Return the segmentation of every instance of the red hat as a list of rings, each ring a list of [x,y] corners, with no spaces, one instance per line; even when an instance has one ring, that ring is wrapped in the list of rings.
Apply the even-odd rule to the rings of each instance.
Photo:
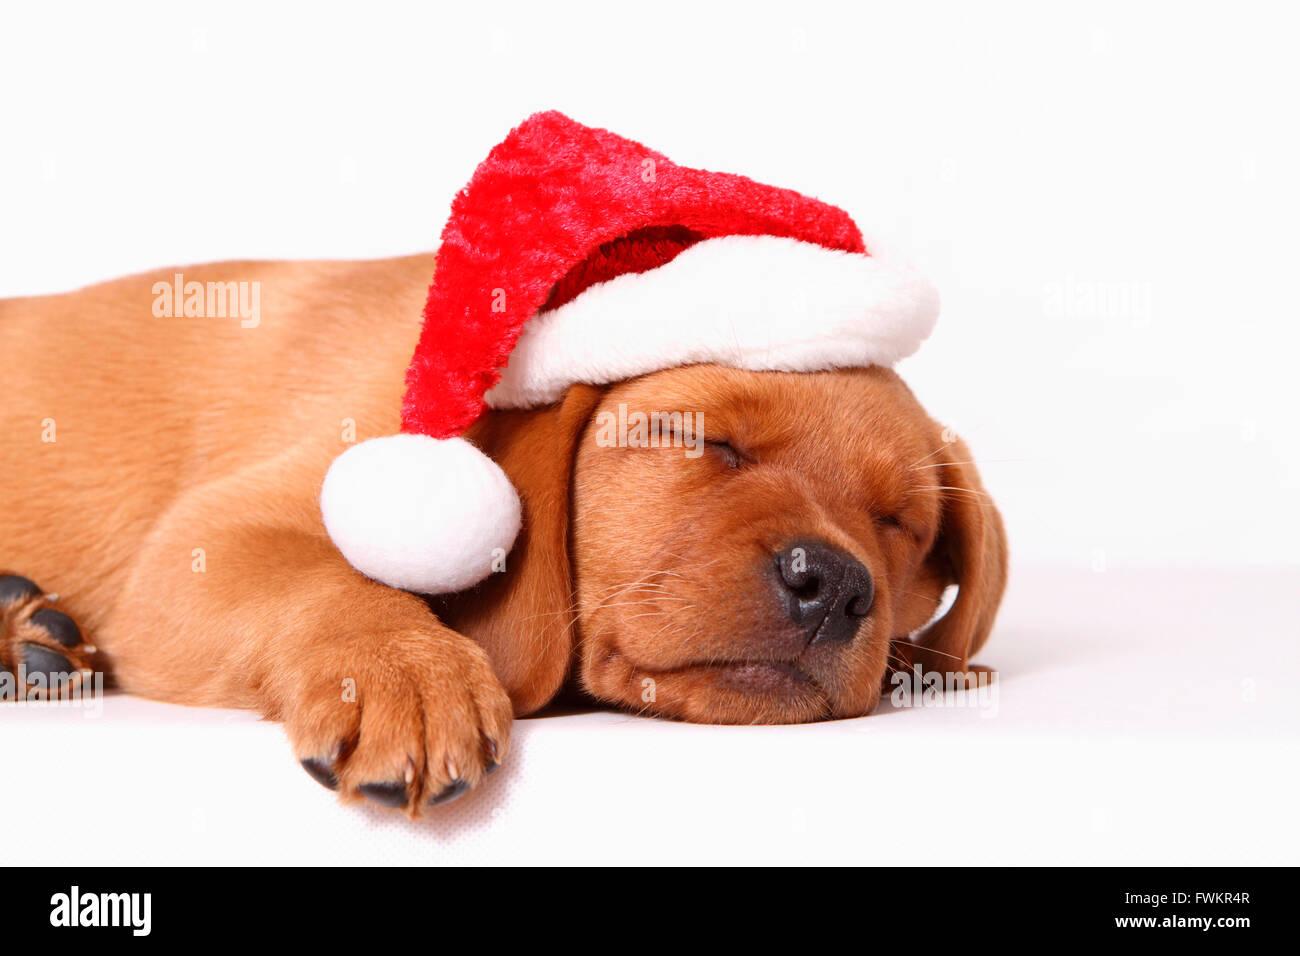
[[[913,270],[869,254],[856,225],[843,210],[791,191],[760,184],[741,176],[686,168],[631,140],[548,111],[532,116],[495,147],[456,198],[442,238],[419,341],[408,372],[401,434],[363,442],[340,455],[327,474],[320,498],[325,527],[342,554],[362,573],[395,587],[427,593],[459,592],[483,579],[512,544],[520,526],[520,502],[502,470],[461,436],[487,408],[532,408],[556,402],[572,383],[605,384],[688,364],[712,363],[750,370],[809,371],[891,364],[917,350],[938,317],[938,293]]]

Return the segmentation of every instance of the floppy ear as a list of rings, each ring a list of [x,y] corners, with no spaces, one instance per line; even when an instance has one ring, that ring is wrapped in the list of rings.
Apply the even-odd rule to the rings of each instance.
[[[957,597],[948,612],[919,636],[911,660],[924,659],[929,670],[965,671],[971,657],[981,648],[990,634],[1006,584],[1008,553],[1004,527],[1000,514],[985,490],[965,443],[957,439],[945,449],[945,466],[940,470],[945,497],[940,532],[931,557],[947,566],[952,581],[958,585]]]
[[[519,493],[524,523],[511,551],[503,557],[504,567],[472,589],[429,602],[444,623],[477,641],[486,650],[519,715],[544,706],[561,688],[569,666],[573,639],[574,596],[568,549],[572,475],[578,443],[605,390],[581,384],[572,386],[559,403],[545,408],[525,411],[489,411],[466,435],[504,470]]]

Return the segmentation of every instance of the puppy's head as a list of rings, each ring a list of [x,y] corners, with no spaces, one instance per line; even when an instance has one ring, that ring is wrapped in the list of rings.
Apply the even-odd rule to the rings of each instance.
[[[517,483],[527,520],[506,572],[443,607],[448,621],[484,643],[521,712],[543,704],[570,674],[594,697],[643,711],[705,722],[791,722],[867,714],[876,706],[896,642],[930,623],[949,584],[959,586],[952,608],[915,638],[932,660],[958,672],[988,636],[1005,581],[1006,552],[1001,521],[960,442],[948,441],[894,372],[880,368],[804,374],[747,372],[707,365],[658,372],[605,390],[576,386],[560,405],[540,412],[491,414],[474,436]]]

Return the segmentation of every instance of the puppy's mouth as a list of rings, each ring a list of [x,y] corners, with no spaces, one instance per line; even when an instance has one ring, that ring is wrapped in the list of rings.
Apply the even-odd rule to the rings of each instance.
[[[793,663],[760,661],[724,664],[698,665],[713,671],[718,684],[729,689],[785,697],[796,696],[809,692],[820,693],[820,688],[814,679]]]
[[[666,669],[659,669],[633,664],[633,669],[638,675],[656,680],[686,676],[704,678],[717,687],[748,693],[785,697],[825,693],[814,678],[793,662],[759,660],[743,661],[715,661],[694,663]]]
[[[648,678],[659,692],[652,700],[642,697],[652,711],[696,721],[720,723],[797,723],[826,718],[830,711],[830,697],[814,676],[792,661],[749,660],[701,662],[663,669],[635,665],[624,657],[633,675],[629,683],[643,692]]]

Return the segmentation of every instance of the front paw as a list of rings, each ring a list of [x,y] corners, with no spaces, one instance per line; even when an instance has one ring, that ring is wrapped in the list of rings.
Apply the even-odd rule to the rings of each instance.
[[[365,798],[381,805],[405,810],[413,819],[424,807],[446,804],[463,795],[499,765],[507,747],[512,716],[511,704],[482,649],[463,636],[434,627],[375,639],[351,638],[319,643],[284,666],[295,670],[284,683],[282,713],[288,735],[303,768],[322,785],[337,790],[345,801]]]

